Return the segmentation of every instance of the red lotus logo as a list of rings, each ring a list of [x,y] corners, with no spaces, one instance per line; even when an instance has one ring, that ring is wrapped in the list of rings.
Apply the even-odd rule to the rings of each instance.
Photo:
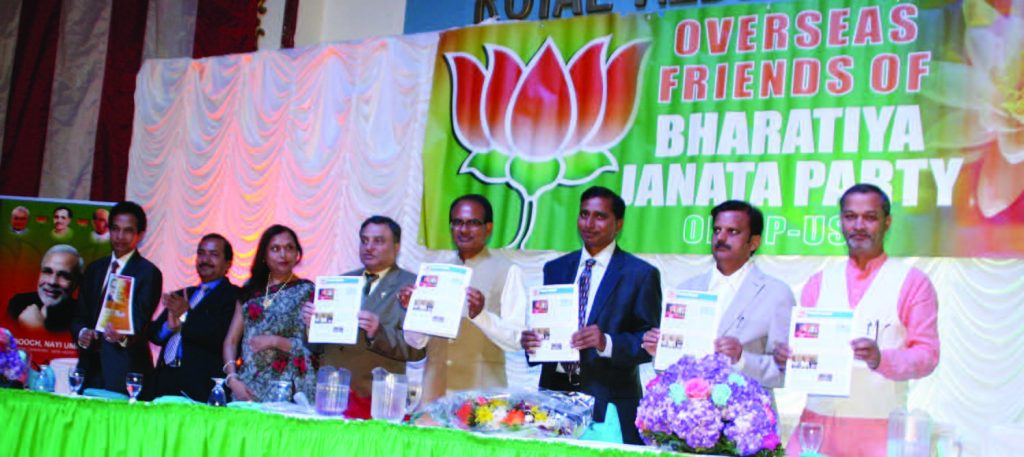
[[[521,248],[529,237],[536,211],[536,200],[544,192],[558,185],[582,185],[603,172],[618,171],[617,161],[609,152],[628,132],[637,113],[640,65],[650,44],[648,40],[631,41],[608,54],[611,35],[589,41],[566,62],[553,40],[548,37],[527,64],[511,49],[492,44],[485,45],[487,66],[470,54],[458,52],[445,53],[452,80],[452,123],[456,139],[470,153],[460,169],[460,173],[471,173],[483,182],[494,184],[507,184],[519,192],[525,203],[518,235],[509,246]]]

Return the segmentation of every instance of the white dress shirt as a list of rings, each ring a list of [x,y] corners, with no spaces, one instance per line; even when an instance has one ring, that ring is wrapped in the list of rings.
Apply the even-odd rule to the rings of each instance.
[[[740,269],[727,276],[723,274],[718,270],[717,266],[713,266],[711,270],[711,277],[708,286],[708,291],[717,295],[718,299],[719,312],[722,316],[731,306],[735,306],[733,302],[739,290],[749,273],[753,259],[749,259]],[[745,364],[745,360],[742,353],[735,364],[732,365],[734,369],[741,370]],[[741,321],[734,325],[743,325]]]
[[[595,262],[591,269],[591,276],[587,299],[585,315],[585,319],[581,326],[585,327],[593,307],[594,301],[613,254],[618,244],[613,240],[610,244],[600,251],[597,255],[591,256],[585,248],[581,250],[581,257],[575,279],[574,284],[578,286],[580,277],[584,270],[587,259],[594,259]],[[604,351],[598,351],[600,357],[610,358],[612,353],[612,340],[609,334],[605,333],[606,346]]]

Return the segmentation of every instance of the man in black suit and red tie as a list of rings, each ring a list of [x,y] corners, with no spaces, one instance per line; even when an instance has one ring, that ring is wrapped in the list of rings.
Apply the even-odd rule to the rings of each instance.
[[[196,251],[195,267],[201,284],[163,294],[165,309],[150,327],[149,340],[163,348],[157,360],[156,381],[156,396],[183,394],[196,401],[206,400],[213,386],[212,378],[225,377],[222,368],[222,349],[233,315],[238,296],[239,289],[225,277],[232,264],[233,252],[231,244],[220,234],[213,233],[202,236]]]
[[[79,348],[79,369],[85,373],[84,387],[126,393],[126,375],[130,372],[142,373],[144,377],[140,399],[153,399],[152,377],[153,363],[146,334],[153,314],[159,301],[162,288],[162,274],[156,266],[135,250],[146,230],[147,222],[145,213],[139,205],[126,200],[114,206],[110,212],[109,230],[112,255],[95,261],[86,268],[75,317],[71,327],[72,336]],[[94,329],[97,322],[110,281],[114,275],[133,277],[134,289],[131,304],[134,335],[125,335],[109,324],[100,332]]]
[[[636,410],[642,393],[637,366],[652,359],[641,346],[643,333],[659,324],[662,295],[659,271],[650,264],[618,248],[616,238],[624,224],[625,202],[610,189],[596,186],[586,190],[581,197],[577,228],[585,248],[562,256],[544,264],[544,284],[575,284],[579,291],[580,328],[572,337],[572,346],[580,351],[580,363],[544,363],[539,386],[546,389],[564,391],[579,391],[595,397],[594,421],[603,422],[608,402],[616,405],[625,444],[642,444],[635,423]],[[540,346],[540,335],[528,329],[522,333],[521,344],[529,352]]]

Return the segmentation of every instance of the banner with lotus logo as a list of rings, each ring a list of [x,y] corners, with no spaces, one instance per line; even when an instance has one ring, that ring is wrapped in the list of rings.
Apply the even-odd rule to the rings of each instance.
[[[838,197],[857,181],[877,184],[892,197],[893,224],[887,236],[887,251],[892,255],[1020,257],[1024,250],[1024,86],[1024,1],[800,1],[673,10],[662,15],[590,16],[565,20],[488,25],[443,32],[439,45],[424,150],[424,185],[420,239],[431,249],[449,249],[448,206],[460,194],[481,193],[496,206],[492,246],[565,251],[580,248],[575,225],[580,193],[591,185],[603,185],[621,193],[628,206],[620,242],[628,250],[643,253],[707,253],[711,232],[710,208],[728,199],[743,199],[761,208],[766,217],[761,254],[842,255],[846,251],[839,222]]]

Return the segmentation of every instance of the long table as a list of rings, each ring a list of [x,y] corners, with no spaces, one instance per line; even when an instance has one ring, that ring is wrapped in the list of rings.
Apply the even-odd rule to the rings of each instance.
[[[459,430],[422,427],[378,421],[308,419],[234,408],[216,408],[198,404],[156,404],[67,397],[23,390],[0,389],[0,455],[5,456],[190,456],[320,456],[350,455],[361,457],[384,456],[388,457],[425,456],[459,457],[540,456],[584,456],[633,457],[657,454],[600,446],[590,447],[559,441],[512,439],[480,435]]]

